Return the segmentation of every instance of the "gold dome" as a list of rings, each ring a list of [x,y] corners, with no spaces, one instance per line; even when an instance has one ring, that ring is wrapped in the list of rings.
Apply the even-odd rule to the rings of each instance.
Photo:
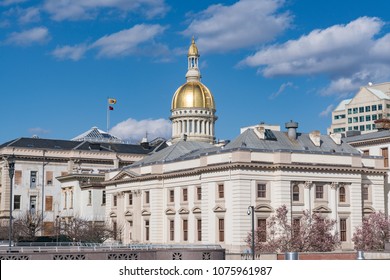
[[[215,110],[215,106],[214,99],[209,89],[199,81],[189,81],[183,85],[178,88],[175,93],[172,100],[172,110],[183,108],[203,108]]]
[[[192,37],[192,41],[188,51],[188,56],[199,56],[198,48],[197,47],[195,43],[194,37]]]

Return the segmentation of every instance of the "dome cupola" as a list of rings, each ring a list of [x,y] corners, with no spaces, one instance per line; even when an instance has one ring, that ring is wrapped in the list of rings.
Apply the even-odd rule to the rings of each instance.
[[[216,108],[215,105],[214,98],[210,90],[200,81],[201,77],[198,65],[200,56],[194,38],[192,38],[192,41],[188,51],[188,69],[186,75],[187,82],[178,88],[174,94],[171,107],[172,135],[172,141],[178,141],[181,139],[185,139],[188,141],[214,142],[214,124],[217,119],[215,115]]]

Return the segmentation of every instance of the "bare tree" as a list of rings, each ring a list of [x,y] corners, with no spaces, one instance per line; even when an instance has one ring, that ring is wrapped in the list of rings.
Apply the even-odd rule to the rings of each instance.
[[[13,225],[13,237],[19,240],[22,239],[32,240],[36,239],[36,237],[37,233],[41,231],[42,225],[42,216],[39,211],[31,212],[32,211],[27,211],[14,220]]]
[[[113,231],[107,223],[103,222],[90,221],[79,217],[74,217],[66,221],[62,221],[60,227],[60,234],[68,237],[72,240],[76,242],[82,242],[101,243],[113,236]]]

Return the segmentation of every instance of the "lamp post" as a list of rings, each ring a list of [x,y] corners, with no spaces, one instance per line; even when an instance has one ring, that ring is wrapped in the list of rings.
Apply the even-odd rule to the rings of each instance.
[[[247,212],[248,215],[251,215],[252,221],[252,231],[251,246],[252,256],[252,260],[255,260],[255,240],[254,242],[255,237],[255,233],[254,218],[254,206],[249,206]]]
[[[59,236],[60,232],[59,216],[58,214],[56,217],[56,222],[57,226],[56,227],[57,231],[56,229],[57,234],[56,235],[56,246],[58,247]]]
[[[14,157],[13,156],[8,159],[8,167],[10,182],[10,196],[9,215],[9,250],[11,250],[12,242],[12,213],[13,189],[13,179],[14,175],[15,167]]]

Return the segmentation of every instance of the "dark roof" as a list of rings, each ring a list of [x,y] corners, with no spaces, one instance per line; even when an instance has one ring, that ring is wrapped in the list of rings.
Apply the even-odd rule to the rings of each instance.
[[[37,149],[69,150],[88,150],[109,151],[121,153],[146,154],[151,152],[157,147],[161,147],[161,142],[158,142],[158,146],[152,146],[148,149],[143,148],[140,144],[131,144],[109,143],[98,143],[86,141],[82,142],[78,141],[64,140],[47,139],[39,138],[19,138],[14,140],[3,143],[0,148],[7,147],[13,147]]]

